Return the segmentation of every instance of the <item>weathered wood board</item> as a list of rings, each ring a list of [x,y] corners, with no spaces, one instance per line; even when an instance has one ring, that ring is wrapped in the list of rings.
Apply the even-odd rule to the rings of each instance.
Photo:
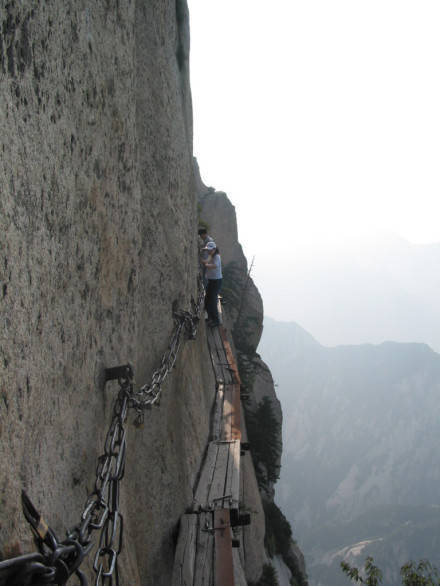
[[[213,441],[222,439],[223,423],[223,418],[222,420],[223,412],[224,390],[224,384],[219,384],[217,389],[216,396],[212,418],[212,431],[211,436]]]
[[[200,477],[194,497],[193,504],[193,510],[196,511],[217,508],[237,508],[239,501],[239,488],[240,444],[240,440],[233,440],[224,442],[210,442]]]
[[[241,410],[240,399],[240,387],[237,383],[233,385],[226,385],[224,391],[223,420],[223,430],[222,439],[226,440],[241,439],[241,418],[240,414]]]
[[[242,561],[239,554],[239,550],[233,547],[232,553],[233,557],[234,579],[234,586],[248,586],[248,582],[247,582],[243,568],[244,566],[244,561]]]
[[[244,575],[239,556],[232,548],[232,530],[230,526],[230,508],[239,509],[240,493],[245,488],[240,485],[241,423],[240,382],[237,366],[224,327],[208,329],[207,339],[217,387],[211,423],[211,440],[207,448],[193,502],[193,512],[182,517],[173,573],[173,586],[244,586]]]
[[[233,416],[232,435],[231,439],[241,439],[242,435],[241,432],[241,411],[240,388],[240,384],[235,384],[233,390],[233,400],[232,398],[233,406]]]
[[[215,540],[213,528],[214,524],[213,514],[210,512],[199,514],[199,527],[197,537],[197,543],[195,560],[194,579],[194,586],[214,586],[214,544]]]
[[[238,509],[240,493],[240,454],[241,444],[240,440],[234,440],[229,445],[228,461],[227,474],[225,484],[225,494],[231,495],[228,508],[234,508]]]
[[[221,439],[226,440],[232,440],[233,414],[233,410],[234,406],[233,399],[233,385],[226,385],[224,392],[224,398],[222,420],[222,426],[223,430]]]
[[[193,510],[196,511],[208,508],[209,504],[209,495],[215,471],[218,453],[218,444],[215,442],[209,442],[208,449],[204,461],[202,465],[202,469],[195,493],[193,503]]]
[[[186,514],[181,517],[178,541],[176,551],[173,571],[172,586],[193,586],[194,580],[194,570],[196,551],[198,524],[198,515],[194,514]]]
[[[231,495],[225,492],[225,487],[227,475],[229,456],[229,443],[217,443],[217,457],[214,474],[208,497],[208,502],[210,507],[226,508],[229,506],[229,502]]]
[[[227,361],[234,376],[235,380],[233,380],[234,383],[241,384],[238,368],[236,361],[232,352],[232,349],[225,330],[222,326],[219,329],[222,340],[223,346]]]
[[[229,510],[223,509],[217,509],[214,514],[215,540],[215,586],[234,586],[234,574],[232,550],[232,540],[230,524],[230,517]]]
[[[207,337],[208,339],[208,344],[210,352],[211,360],[216,378],[218,382],[223,382],[226,384],[231,384],[234,378],[234,374],[227,356],[220,331],[224,329],[220,326],[215,328],[209,328]]]

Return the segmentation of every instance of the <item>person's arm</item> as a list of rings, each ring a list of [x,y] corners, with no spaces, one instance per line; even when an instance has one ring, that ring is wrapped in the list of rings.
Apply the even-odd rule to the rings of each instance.
[[[203,260],[202,261],[206,268],[215,269],[217,266],[217,262],[216,264],[215,259],[211,254],[207,259]]]

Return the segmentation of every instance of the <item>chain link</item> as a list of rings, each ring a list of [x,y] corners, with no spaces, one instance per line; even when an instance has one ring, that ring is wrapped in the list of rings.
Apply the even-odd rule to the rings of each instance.
[[[40,554],[29,554],[0,562],[0,585],[15,586],[49,584],[64,585],[74,573],[78,578],[81,586],[87,586],[87,580],[79,568],[84,558],[93,547],[92,536],[95,531],[99,532],[98,544],[93,563],[95,574],[95,586],[119,586],[118,556],[122,549],[124,524],[119,505],[120,483],[124,475],[126,451],[126,431],[124,427],[131,407],[137,412],[135,423],[142,423],[146,409],[158,405],[164,381],[175,365],[184,332],[189,340],[195,338],[205,293],[202,280],[199,274],[197,301],[191,300],[191,311],[174,311],[175,323],[169,346],[162,358],[160,367],[153,373],[151,380],[135,391],[131,369],[125,369],[125,374],[118,379],[120,388],[113,407],[112,418],[104,444],[104,452],[98,459],[94,489],[86,501],[79,523],[69,531],[65,540],[60,542],[53,531],[47,526],[26,495],[22,493],[24,513],[31,526],[40,550]]]
[[[113,408],[113,417],[106,438],[104,446],[104,454],[99,457],[97,466],[94,492],[89,496],[82,514],[80,523],[70,531],[69,538],[77,541],[81,546],[86,547],[90,544],[92,531],[100,531],[98,546],[95,556],[93,567],[96,574],[95,585],[119,583],[117,564],[117,557],[122,547],[123,525],[123,517],[119,509],[119,498],[120,482],[124,476],[126,448],[126,431],[124,427],[128,414],[128,397],[132,389],[132,381],[129,379],[119,380],[120,390]]]
[[[131,394],[129,400],[129,405],[137,411],[137,416],[136,423],[141,424],[144,418],[144,411],[150,408],[159,402],[163,384],[167,376],[173,369],[175,364],[182,340],[182,333],[185,331],[189,339],[195,339],[201,310],[204,299],[205,293],[201,277],[199,275],[198,288],[198,296],[197,301],[191,300],[192,312],[181,310],[174,312],[175,325],[169,346],[162,358],[160,367],[152,374],[151,382],[145,384],[136,391]]]

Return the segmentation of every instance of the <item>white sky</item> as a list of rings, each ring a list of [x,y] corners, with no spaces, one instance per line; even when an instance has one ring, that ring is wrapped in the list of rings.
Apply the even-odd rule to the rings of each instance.
[[[265,0],[188,0],[191,20],[191,74],[195,135],[194,149],[205,183],[226,192],[237,209],[240,240],[249,259],[255,254],[259,273],[274,255],[285,254],[286,249],[306,249],[327,241],[343,241],[355,233],[393,232],[415,243],[440,241],[440,0],[429,0]]]

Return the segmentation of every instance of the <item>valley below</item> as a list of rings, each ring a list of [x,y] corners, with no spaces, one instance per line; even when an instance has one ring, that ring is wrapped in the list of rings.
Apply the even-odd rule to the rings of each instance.
[[[435,566],[440,566],[440,513],[438,448],[440,437],[440,355],[424,344],[386,342],[382,344],[324,347],[297,324],[279,322],[266,318],[259,351],[272,370],[283,412],[283,458],[276,498],[291,523],[306,558],[309,581],[312,586],[334,586],[349,582],[340,569],[340,562],[344,560],[358,567],[362,566],[367,556],[372,556],[384,574],[383,585],[388,586],[400,583],[399,572],[401,566],[410,560],[429,559]]]

